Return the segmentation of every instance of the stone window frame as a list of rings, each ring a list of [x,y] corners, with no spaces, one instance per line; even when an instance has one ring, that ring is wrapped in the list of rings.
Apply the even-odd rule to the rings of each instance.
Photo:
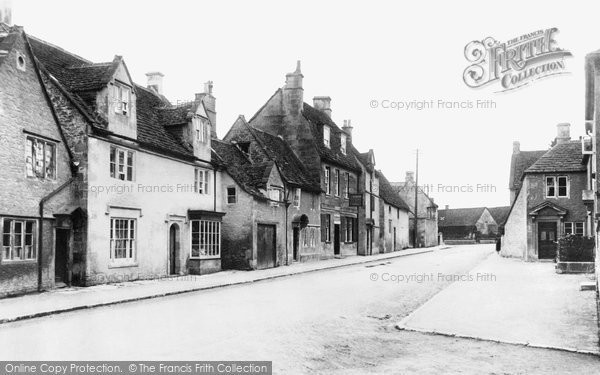
[[[236,204],[237,202],[237,190],[235,186],[231,185],[226,187],[226,190],[227,204]],[[233,194],[230,194],[231,189],[233,189]],[[230,199],[233,198],[233,200]]]
[[[325,125],[323,125],[323,142],[325,147],[330,148],[331,148],[331,129],[329,126]]]
[[[194,192],[201,195],[210,195],[210,170],[201,168],[194,168]]]
[[[292,205],[296,208],[300,208],[301,202],[301,188],[294,188],[292,201]]]
[[[340,139],[340,150],[345,156],[347,153],[347,137],[345,134],[341,134]]]
[[[325,187],[325,194],[327,195],[331,195],[331,168],[330,166],[326,166],[324,167],[324,171],[325,177],[324,175]]]
[[[564,235],[571,234],[579,236],[583,236],[582,237],[586,235],[586,227],[585,222],[565,222],[564,225]],[[581,235],[576,232],[578,231],[577,224],[581,224]],[[570,228],[569,231],[567,231],[567,226],[571,227]]]
[[[137,245],[138,229],[137,218],[120,216],[110,216],[109,238],[110,260],[112,266],[129,266],[136,265],[137,259]],[[116,257],[116,241],[125,241],[125,257]],[[117,237],[117,231],[118,229],[127,231],[126,237]],[[117,222],[123,223],[127,222],[127,227],[117,228]]]
[[[119,82],[115,82],[113,85],[114,110],[116,114],[128,117],[131,113],[131,108],[132,88],[129,86]],[[128,94],[123,97],[124,92]]]
[[[57,180],[58,168],[57,158],[58,154],[57,149],[58,145],[57,141],[52,140],[26,132],[25,143],[25,176],[28,178],[34,178],[42,180]],[[37,158],[37,154],[34,150],[37,144],[42,144],[42,170],[43,176],[38,175],[36,171]],[[52,151],[50,155],[51,173],[47,172],[49,171],[47,165],[48,162],[47,157],[47,152],[49,147],[51,147]]]
[[[110,177],[123,181],[135,181],[135,173],[136,155],[135,151],[118,146],[110,145],[109,168]],[[120,154],[123,154],[123,164],[120,163]],[[123,172],[119,171],[121,166],[123,167]],[[124,178],[120,178],[122,174]]]

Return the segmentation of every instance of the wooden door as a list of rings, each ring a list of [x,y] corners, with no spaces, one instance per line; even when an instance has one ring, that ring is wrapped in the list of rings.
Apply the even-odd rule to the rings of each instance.
[[[553,259],[556,257],[557,247],[557,222],[538,222],[538,259]]]
[[[339,255],[340,253],[340,224],[335,224],[334,227],[334,255]]]
[[[275,225],[258,224],[257,233],[257,268],[259,269],[272,268],[276,266],[276,229]]]
[[[68,229],[56,228],[55,247],[55,280],[57,283],[61,283],[69,284],[68,266],[69,258],[69,240],[70,234]]]

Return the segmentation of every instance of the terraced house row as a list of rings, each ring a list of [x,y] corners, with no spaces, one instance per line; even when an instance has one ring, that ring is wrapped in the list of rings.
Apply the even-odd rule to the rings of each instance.
[[[3,236],[0,263],[0,297],[68,285],[89,285],[162,276],[211,273],[226,269],[259,269],[344,256],[377,254],[408,248],[409,208],[375,164],[373,152],[361,153],[353,146],[350,120],[340,127],[331,119],[331,98],[315,97],[311,106],[304,101],[301,63],[249,121],[240,116],[222,139],[217,139],[216,102],[211,81],[192,100],[182,105],[172,105],[163,94],[163,75],[158,72],[148,73],[145,87],[132,81],[124,57],[116,56],[109,62],[95,63],[26,33],[23,28],[0,22],[0,168],[4,185],[0,195],[0,230]]]

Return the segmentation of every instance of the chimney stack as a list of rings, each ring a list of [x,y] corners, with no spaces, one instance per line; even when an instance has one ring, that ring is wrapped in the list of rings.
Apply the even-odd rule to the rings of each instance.
[[[342,129],[347,135],[350,140],[351,140],[353,127],[351,125],[351,121],[349,118],[348,120],[344,120],[344,124],[342,128]]]
[[[328,115],[329,118],[331,118],[331,98],[328,96],[317,96],[313,98],[313,107],[324,112]]]
[[[414,172],[412,171],[407,171],[406,174],[406,181],[404,182],[414,182]]]
[[[445,205],[445,210],[448,210],[449,209],[449,205]]]
[[[12,7],[11,0],[0,0],[0,23],[4,23],[10,26],[12,26]]]
[[[557,125],[557,131],[556,144],[560,144],[565,142],[570,141],[571,137],[570,136],[570,124],[568,123],[561,123]]]
[[[164,75],[160,72],[148,72],[150,73],[146,73],[147,79],[147,88],[153,90],[158,94],[163,96],[163,79]]]
[[[303,94],[303,76],[301,72],[301,63],[298,59],[295,71],[286,75],[286,82],[283,91],[285,108],[289,114],[296,116],[300,115],[304,103]]]
[[[520,142],[518,141],[514,141],[513,144],[513,154],[516,154],[520,152]]]
[[[213,88],[214,86],[213,81],[208,81],[204,83],[204,92],[195,94],[195,100],[198,104],[201,102],[203,103],[210,121],[211,123],[211,138],[217,138],[216,131],[216,99],[213,95]]]

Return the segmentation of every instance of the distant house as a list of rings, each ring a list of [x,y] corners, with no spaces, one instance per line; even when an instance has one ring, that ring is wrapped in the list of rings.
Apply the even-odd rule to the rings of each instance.
[[[466,208],[450,209],[446,205],[447,209],[439,210],[438,217],[438,227],[443,236],[444,241],[453,240],[475,240],[481,237],[486,238],[495,237],[499,226],[488,208],[484,207],[472,208]]]
[[[410,222],[409,234],[411,247],[429,247],[438,245],[438,206],[430,196],[420,187],[415,186],[414,172],[407,172],[405,182],[391,182],[391,185],[409,207],[410,212],[409,216]],[[415,188],[417,192],[417,203],[418,213],[415,219]],[[417,238],[415,243],[414,234],[414,229],[416,224],[417,226]]]
[[[559,124],[554,146],[544,152],[529,153],[527,159],[528,167],[522,171],[517,164],[524,160],[518,155],[523,152],[517,147],[513,147],[510,183],[514,186],[518,186],[505,226],[501,252],[502,256],[517,257],[527,260],[554,259],[556,255],[557,239],[566,234],[593,236],[591,211],[586,207],[587,200],[594,199],[585,193],[591,189],[590,179],[587,172],[587,158],[582,154],[581,141],[570,141],[570,124]],[[537,160],[533,161],[533,155],[542,154]]]
[[[502,234],[503,232],[504,224],[507,218],[510,211],[511,206],[502,206],[500,207],[488,207],[488,209],[490,213],[496,222],[498,226],[498,234]]]

